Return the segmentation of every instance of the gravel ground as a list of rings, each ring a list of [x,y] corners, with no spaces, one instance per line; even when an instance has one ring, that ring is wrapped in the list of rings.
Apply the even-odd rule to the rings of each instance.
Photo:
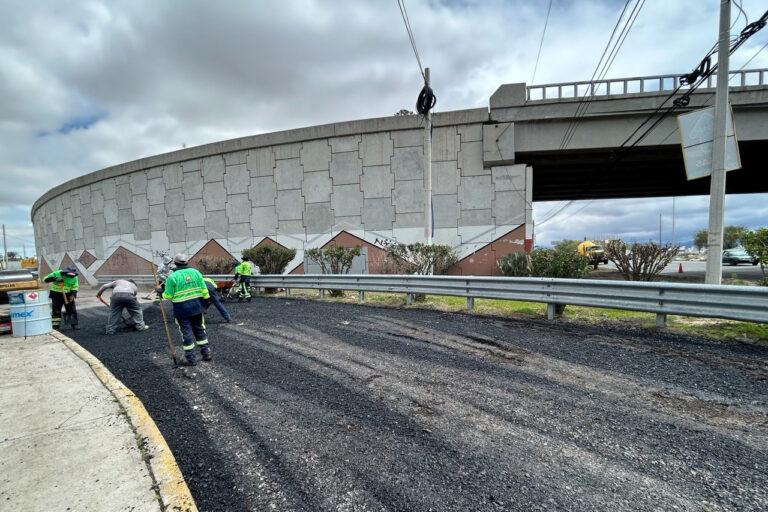
[[[614,327],[596,327],[524,319],[513,320],[413,309],[391,309],[273,297],[229,306],[236,323],[220,324],[216,311],[211,311],[208,328],[215,360],[184,372],[169,365],[157,306],[146,310],[149,332],[102,336],[105,308],[83,310],[82,330],[73,336],[100,359],[140,397],[170,444],[201,510],[352,511],[633,510],[768,510],[768,347],[716,343],[699,338]]]

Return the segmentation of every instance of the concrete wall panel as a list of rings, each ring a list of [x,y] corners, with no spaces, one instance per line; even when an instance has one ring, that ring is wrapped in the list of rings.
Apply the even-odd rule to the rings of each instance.
[[[406,243],[423,240],[424,207],[423,130],[414,116],[324,126],[256,137],[267,142],[258,146],[220,142],[215,152],[195,148],[169,153],[187,158],[153,157],[137,162],[131,172],[111,172],[96,181],[84,176],[76,187],[38,203],[33,214],[38,252],[52,261],[60,261],[64,250],[79,254],[86,250],[102,261],[118,247],[134,250],[146,243],[154,251],[190,251],[214,237],[233,255],[265,236],[298,250],[301,255],[306,248],[322,245],[343,230],[371,244],[378,236],[392,237]],[[471,115],[435,114],[433,158],[433,205],[436,242],[452,245],[462,257],[494,240],[497,225],[524,224],[530,211],[524,198],[530,196],[530,173],[522,166],[483,167],[483,119],[479,112]],[[90,280],[100,265],[95,262],[83,277]],[[296,138],[306,132],[307,139]]]

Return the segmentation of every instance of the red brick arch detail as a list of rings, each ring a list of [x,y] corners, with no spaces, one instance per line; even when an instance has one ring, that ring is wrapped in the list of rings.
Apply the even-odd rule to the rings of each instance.
[[[341,231],[321,247],[325,248],[332,245],[336,245],[344,247],[354,247],[358,246],[367,248],[368,258],[368,272],[371,274],[379,274],[386,273],[386,267],[385,263],[386,255],[386,251],[380,247],[354,235],[346,231]],[[303,272],[303,263],[302,265],[302,274]]]
[[[52,272],[52,269],[45,258],[42,255],[38,257],[38,272],[41,280],[43,278]]]
[[[66,267],[75,266],[75,264],[71,257],[66,253],[65,253],[58,268],[62,269]]]
[[[97,259],[93,254],[86,250],[84,250],[78,258],[78,262],[82,264],[85,268],[89,268]]]
[[[521,225],[498,238],[469,255],[458,262],[449,270],[448,274],[453,275],[501,275],[497,264],[498,260],[513,252],[522,252],[526,250],[527,244],[525,238],[525,226]]]
[[[140,275],[148,275],[152,274],[152,267],[157,268],[155,264],[125,248],[120,245],[112,254],[93,274],[97,277],[107,275],[133,276]]]
[[[196,268],[196,264],[203,258],[218,259],[228,259],[234,262],[238,260],[234,256],[215,240],[211,239],[189,259],[189,265]]]

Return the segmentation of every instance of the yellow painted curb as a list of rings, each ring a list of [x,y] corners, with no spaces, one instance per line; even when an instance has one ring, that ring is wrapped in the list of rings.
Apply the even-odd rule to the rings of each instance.
[[[157,485],[163,511],[186,512],[198,512],[197,507],[173,455],[160,431],[138,397],[119,380],[94,356],[72,339],[58,332],[51,332],[52,336],[64,343],[69,349],[90,366],[94,373],[104,385],[115,397],[125,411],[135,431],[146,443],[143,448],[149,454],[148,464]]]

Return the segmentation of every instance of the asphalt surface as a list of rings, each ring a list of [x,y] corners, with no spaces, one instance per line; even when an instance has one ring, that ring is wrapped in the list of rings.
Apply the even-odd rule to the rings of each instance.
[[[223,325],[214,310],[207,323],[215,360],[184,372],[169,365],[157,306],[146,309],[150,331],[102,336],[105,309],[83,308],[82,329],[72,336],[104,362],[143,402],[170,444],[201,511],[277,510],[282,511],[703,510],[768,510],[768,347],[725,343],[650,331],[523,319],[513,320],[412,309],[391,309],[273,297],[229,306],[237,323]]]

